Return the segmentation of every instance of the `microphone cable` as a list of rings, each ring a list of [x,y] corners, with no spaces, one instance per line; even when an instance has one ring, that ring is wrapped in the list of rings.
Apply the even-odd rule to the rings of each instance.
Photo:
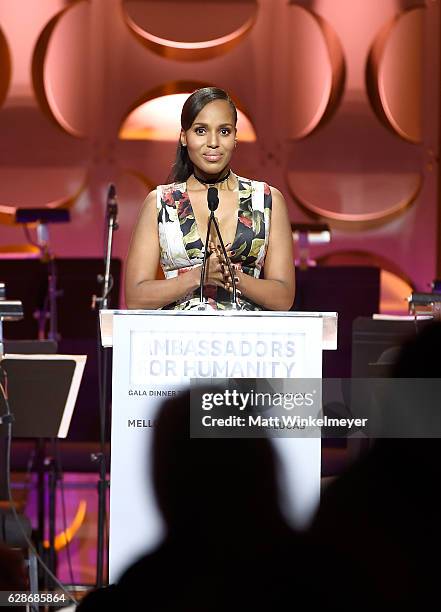
[[[219,240],[224,258],[227,265],[232,284],[232,297],[231,302],[234,309],[238,308],[237,301],[237,292],[234,273],[233,272],[230,260],[227,254],[220,230],[217,220],[215,217],[214,213],[217,209],[219,204],[218,189],[213,186],[209,186],[207,193],[207,201],[210,212],[205,243],[204,258],[201,272],[200,291],[200,303],[203,303],[203,292],[206,268],[209,255],[208,254],[208,245],[211,226],[213,223]]]

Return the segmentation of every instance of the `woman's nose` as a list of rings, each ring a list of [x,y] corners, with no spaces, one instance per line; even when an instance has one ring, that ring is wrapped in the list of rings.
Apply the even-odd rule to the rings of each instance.
[[[212,147],[213,148],[217,147],[219,144],[218,140],[218,136],[217,132],[213,131],[208,133],[208,146]]]

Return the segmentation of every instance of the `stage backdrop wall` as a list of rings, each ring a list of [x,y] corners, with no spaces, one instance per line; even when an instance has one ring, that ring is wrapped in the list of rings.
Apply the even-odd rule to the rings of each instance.
[[[386,271],[382,278],[396,307],[411,285],[424,291],[439,269],[438,171],[439,95],[439,1],[419,0],[221,0],[37,0],[0,0],[0,247],[4,249],[25,241],[23,230],[10,224],[15,206],[68,206],[72,214],[71,225],[52,228],[52,243],[59,257],[102,255],[103,217],[108,183],[116,183],[120,206],[120,228],[115,240],[115,255],[124,258],[140,205],[151,187],[165,181],[173,157],[178,129],[177,114],[182,95],[203,84],[215,84],[230,91],[241,112],[239,143],[233,168],[240,174],[264,180],[279,188],[286,196],[292,221],[326,220],[332,227],[332,242],[313,251],[325,261],[377,265]]]

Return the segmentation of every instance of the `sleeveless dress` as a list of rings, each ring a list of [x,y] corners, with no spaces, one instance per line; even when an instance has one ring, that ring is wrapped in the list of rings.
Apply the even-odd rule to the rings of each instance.
[[[203,263],[204,241],[199,234],[192,207],[185,182],[157,186],[157,207],[160,250],[160,263],[166,279],[173,278]],[[231,261],[236,269],[256,278],[261,276],[268,245],[272,205],[272,198],[269,186],[265,183],[247,179],[237,176],[239,189],[236,234],[231,248],[234,252]],[[223,288],[215,286],[204,286],[204,297],[213,309],[228,309],[231,304],[231,294]],[[175,302],[163,307],[165,309],[188,310],[199,306],[199,288]],[[238,303],[242,310],[262,310],[263,308],[249,300],[244,296],[239,296]]]

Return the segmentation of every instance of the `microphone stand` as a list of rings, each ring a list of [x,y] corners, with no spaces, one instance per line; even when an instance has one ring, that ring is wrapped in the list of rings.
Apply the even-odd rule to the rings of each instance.
[[[226,264],[227,264],[232,284],[232,300],[231,298],[232,309],[238,309],[237,298],[237,292],[235,280],[230,260],[227,254],[223,241],[218,223],[214,213],[218,207],[219,201],[217,188],[212,186],[208,188],[207,197],[208,205],[210,212],[207,228],[207,231],[205,243],[203,265],[202,264],[200,283],[200,303],[199,310],[205,310],[206,307],[203,296],[204,282],[208,257],[208,246],[211,226],[213,223],[219,240]]]
[[[108,403],[107,392],[107,387],[109,363],[108,358],[108,349],[101,346],[100,337],[100,321],[98,312],[97,323],[97,340],[98,362],[100,431],[100,452],[92,454],[92,461],[98,464],[99,475],[98,490],[97,552],[96,571],[96,588],[104,586],[104,554],[107,507],[107,494],[109,483],[107,476],[107,471],[105,451]],[[113,285],[113,280],[110,271],[113,237],[114,232],[118,229],[117,218],[117,208],[116,191],[114,185],[110,185],[107,200],[107,245],[105,261],[105,274],[98,276],[98,282],[102,283],[102,295],[98,298],[95,294],[92,299],[92,310],[98,306],[99,311],[108,309],[109,298]]]
[[[57,275],[55,257],[49,246],[49,230],[48,223],[44,221],[39,221],[37,227],[37,244],[40,250],[40,260],[47,265],[48,277],[48,286],[47,293],[42,310],[38,314],[38,338],[41,340],[45,339],[52,340],[58,343],[60,339],[58,331],[58,321],[57,300],[64,292],[57,289]],[[46,337],[45,328],[46,330],[47,319],[49,319],[49,330]]]
[[[209,257],[208,250],[208,246],[211,226],[213,222],[214,216],[214,211],[211,211],[208,222],[204,251],[204,257],[201,271],[200,282],[200,303],[199,310],[204,310],[205,306],[203,293],[204,289],[204,282],[207,262]]]

